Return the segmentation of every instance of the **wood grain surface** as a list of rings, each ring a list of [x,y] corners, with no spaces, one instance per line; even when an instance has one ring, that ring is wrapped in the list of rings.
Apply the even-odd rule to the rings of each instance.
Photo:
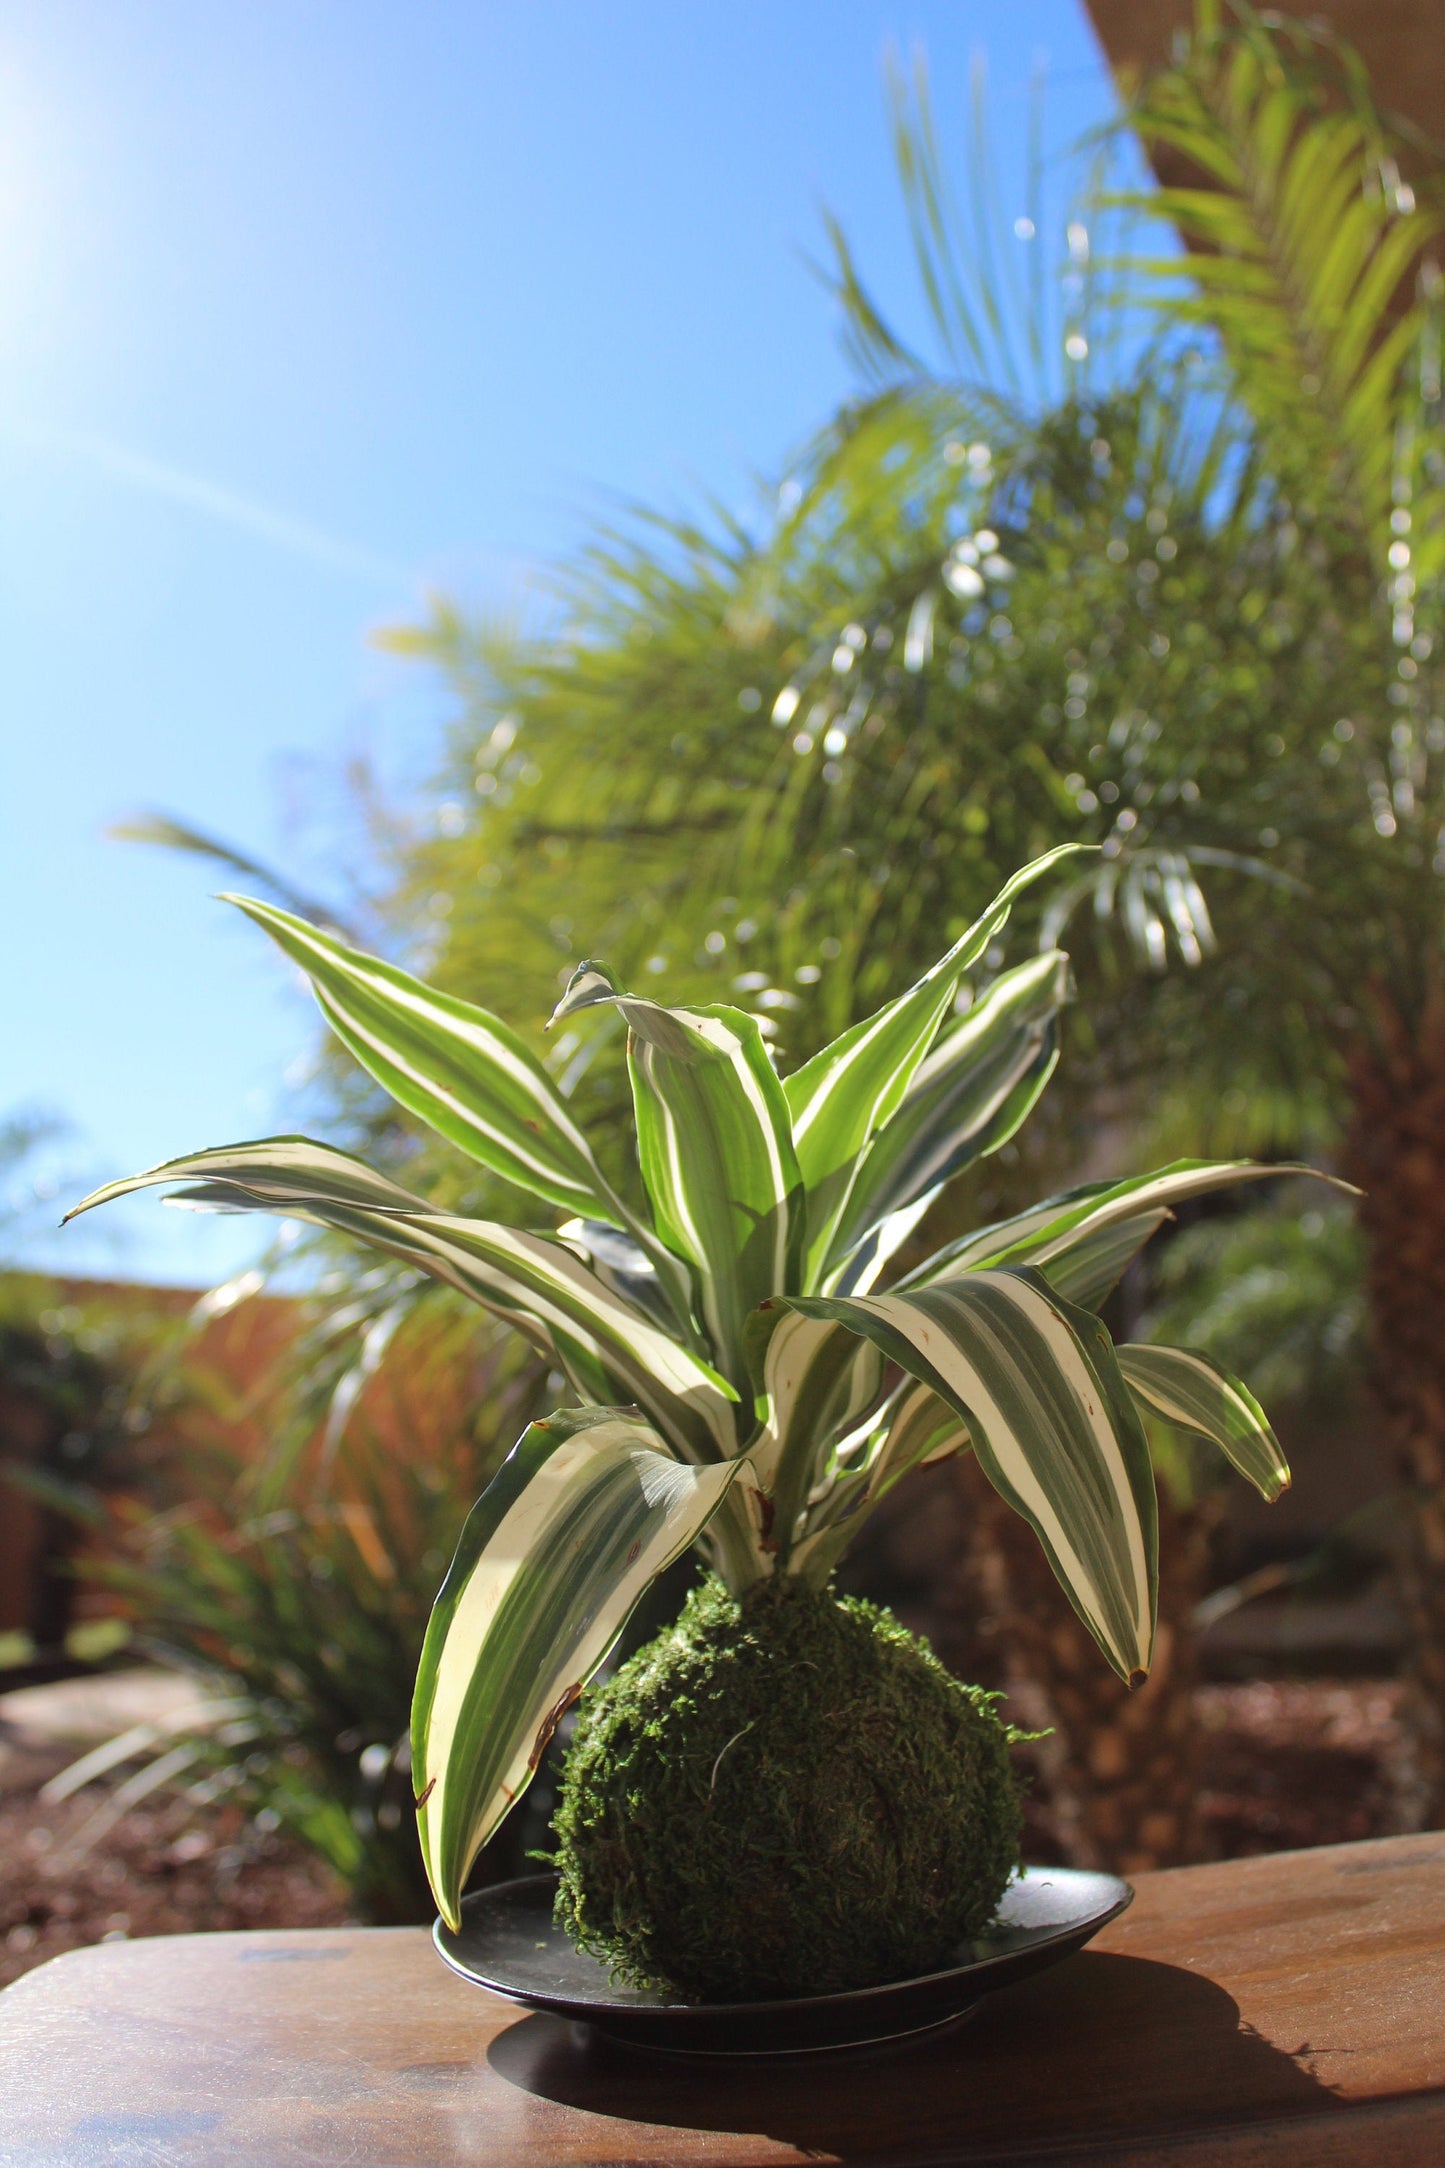
[[[730,2065],[611,2049],[557,2020],[528,2014],[451,1976],[419,1929],[201,1935],[106,1945],[59,1957],[0,1995],[0,2161],[4,2168],[194,2168],[505,2164],[505,2168],[771,2168],[784,2163],[918,2164],[1100,2160],[1313,2168],[1438,2168],[1445,2159],[1445,1833],[1142,1876],[1135,1907],[1088,1951],[998,1996],[965,2026],[889,2050]]]

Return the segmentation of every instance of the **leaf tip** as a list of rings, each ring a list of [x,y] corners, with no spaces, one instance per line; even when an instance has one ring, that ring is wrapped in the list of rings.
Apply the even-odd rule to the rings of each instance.
[[[1136,1689],[1144,1684],[1147,1678],[1148,1674],[1146,1669],[1136,1667],[1130,1673],[1127,1680],[1127,1684],[1131,1691]]]

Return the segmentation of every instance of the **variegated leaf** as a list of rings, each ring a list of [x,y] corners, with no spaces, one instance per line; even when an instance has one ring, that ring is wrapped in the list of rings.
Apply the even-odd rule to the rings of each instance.
[[[672,1329],[671,1313],[657,1273],[648,1255],[632,1238],[606,1222],[576,1219],[563,1223],[556,1231],[558,1240],[575,1251],[606,1286],[645,1313],[665,1330]]]
[[[803,1314],[849,1324],[952,1407],[966,1426],[980,1464],[1001,1495],[1032,1524],[1067,1595],[1115,1668],[1128,1680],[1148,1671],[1157,1596],[1157,1514],[1147,1442],[1106,1331],[1098,1319],[1062,1301],[1036,1271],[977,1271],[912,1292],[852,1298],[804,1298],[793,1303]]]
[[[907,1276],[903,1284],[914,1288],[982,1266],[1029,1264],[1045,1270],[1097,1235],[1120,1222],[1154,1213],[1165,1214],[1177,1203],[1239,1181],[1270,1179],[1292,1174],[1308,1175],[1354,1194],[1351,1186],[1299,1163],[1263,1164],[1254,1161],[1216,1162],[1185,1159],[1143,1175],[1114,1182],[1085,1185],[1043,1201],[1027,1211],[951,1243]]]
[[[627,1215],[599,1169],[589,1144],[539,1061],[512,1030],[485,1010],[431,988],[392,965],[345,945],[289,912],[243,896],[226,896],[269,934],[310,979],[321,1009],[342,1043],[395,1100],[477,1161],[566,1211],[628,1224]]]
[[[739,1444],[735,1389],[657,1324],[597,1278],[571,1250],[552,1240],[487,1221],[435,1213],[349,1158],[318,1146],[288,1156],[279,1174],[269,1140],[176,1160],[96,1194],[86,1206],[128,1189],[201,1175],[204,1184],[182,1192],[182,1199],[213,1207],[284,1212],[343,1232],[431,1274],[519,1327],[559,1361],[578,1390],[594,1398],[634,1398],[682,1456],[697,1461],[734,1455]],[[367,1176],[384,1204],[356,1201]]]
[[[1051,1286],[1079,1307],[1097,1313],[1134,1259],[1172,1215],[1158,1207],[1153,1211],[1108,1223],[1077,1238],[1040,1267]]]
[[[870,1292],[921,1223],[941,1193],[941,1188],[926,1192],[876,1224],[851,1253],[828,1277],[825,1290],[830,1293],[859,1294]]]
[[[447,1925],[458,1927],[461,1893],[472,1862],[533,1775],[558,1723],[610,1649],[636,1602],[659,1572],[700,1536],[743,1464],[699,1468],[679,1464],[649,1425],[626,1411],[590,1408],[563,1412],[531,1425],[468,1518],[429,1623],[417,1677],[412,1720],[412,1760],[422,1852],[433,1893]]]
[[[926,1385],[916,1385],[903,1398],[888,1427],[881,1450],[869,1469],[869,1498],[881,1497],[909,1469],[950,1457],[969,1448],[970,1434],[955,1409]]]
[[[764,1434],[748,1455],[769,1514],[769,1545],[787,1558],[798,1518],[835,1441],[854,1426],[879,1395],[884,1365],[879,1350],[833,1321],[814,1319],[777,1305],[764,1305],[764,1316],[774,1322],[760,1366],[766,1413]]]
[[[855,1534],[860,1518],[912,1469],[968,1450],[971,1440],[955,1409],[929,1386],[910,1381],[891,1401],[882,1420],[838,1441],[807,1504],[790,1555],[790,1569],[818,1585],[824,1583]]]
[[[961,977],[982,955],[1007,920],[1016,894],[1055,864],[1083,847],[1066,843],[1018,871],[984,913],[920,981],[873,1016],[852,1027],[793,1074],[785,1085],[797,1154],[808,1197],[807,1285],[818,1286],[846,1215],[865,1146],[898,1109],[951,1004]]]
[[[1259,1403],[1245,1385],[1200,1351],[1135,1343],[1117,1347],[1120,1368],[1136,1401],[1165,1419],[1214,1443],[1267,1501],[1272,1502],[1290,1485],[1290,1471],[1277,1439]]]
[[[741,1340],[747,1315],[767,1296],[798,1286],[804,1232],[803,1195],[785,1098],[754,1018],[724,1006],[673,1009],[620,992],[598,964],[580,965],[552,1020],[600,1003],[614,1005],[627,1021],[640,1162],[658,1233],[669,1249],[693,1268],[697,1306],[717,1361],[740,1387],[747,1380]]]
[[[1056,1019],[1068,991],[1068,958],[1055,950],[1032,959],[1001,976],[961,1019],[944,1029],[918,1067],[898,1107],[866,1146],[836,1231],[827,1270],[835,1270],[881,1222],[938,1189],[972,1161],[1004,1145],[1031,1111],[1057,1063]]]
[[[254,1206],[285,1214],[293,1203],[319,1194],[377,1211],[426,1212],[426,1201],[379,1174],[351,1155],[298,1135],[281,1135],[188,1154],[98,1188],[65,1214],[65,1223],[94,1207],[149,1186],[171,1182],[244,1181],[254,1200]]]

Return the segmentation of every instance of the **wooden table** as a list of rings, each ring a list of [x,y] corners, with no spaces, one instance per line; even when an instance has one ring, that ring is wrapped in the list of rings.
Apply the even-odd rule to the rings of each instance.
[[[467,1986],[445,1970],[420,1929],[220,1934],[103,1945],[58,1958],[0,1994],[0,2168],[130,2168],[457,2164],[544,2168],[771,2168],[780,2163],[926,2164],[1031,2160],[1347,2168],[1439,2168],[1445,2161],[1445,1833],[1144,1876],[1134,1907],[1088,1951],[999,1995],[963,2028],[892,2049],[782,2063],[712,2064],[631,2054]]]

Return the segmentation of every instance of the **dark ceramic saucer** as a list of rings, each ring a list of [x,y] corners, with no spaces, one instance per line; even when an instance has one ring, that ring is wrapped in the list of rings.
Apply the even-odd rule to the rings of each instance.
[[[981,1939],[960,1946],[955,1965],[937,1972],[852,1992],[777,2001],[727,2004],[685,2004],[614,1984],[598,1961],[575,1950],[551,1916],[556,1877],[539,1874],[482,1890],[463,1900],[463,1925],[455,1934],[438,1921],[433,1936],[441,1956],[460,1975],[526,2006],[586,2024],[616,2040],[655,2050],[716,2055],[779,2055],[888,2041],[958,2020],[994,1991],[1060,1960],[1080,1948],[1133,1901],[1130,1885],[1110,1875],[1059,1868],[1030,1868],[1005,1892],[996,1925]]]

